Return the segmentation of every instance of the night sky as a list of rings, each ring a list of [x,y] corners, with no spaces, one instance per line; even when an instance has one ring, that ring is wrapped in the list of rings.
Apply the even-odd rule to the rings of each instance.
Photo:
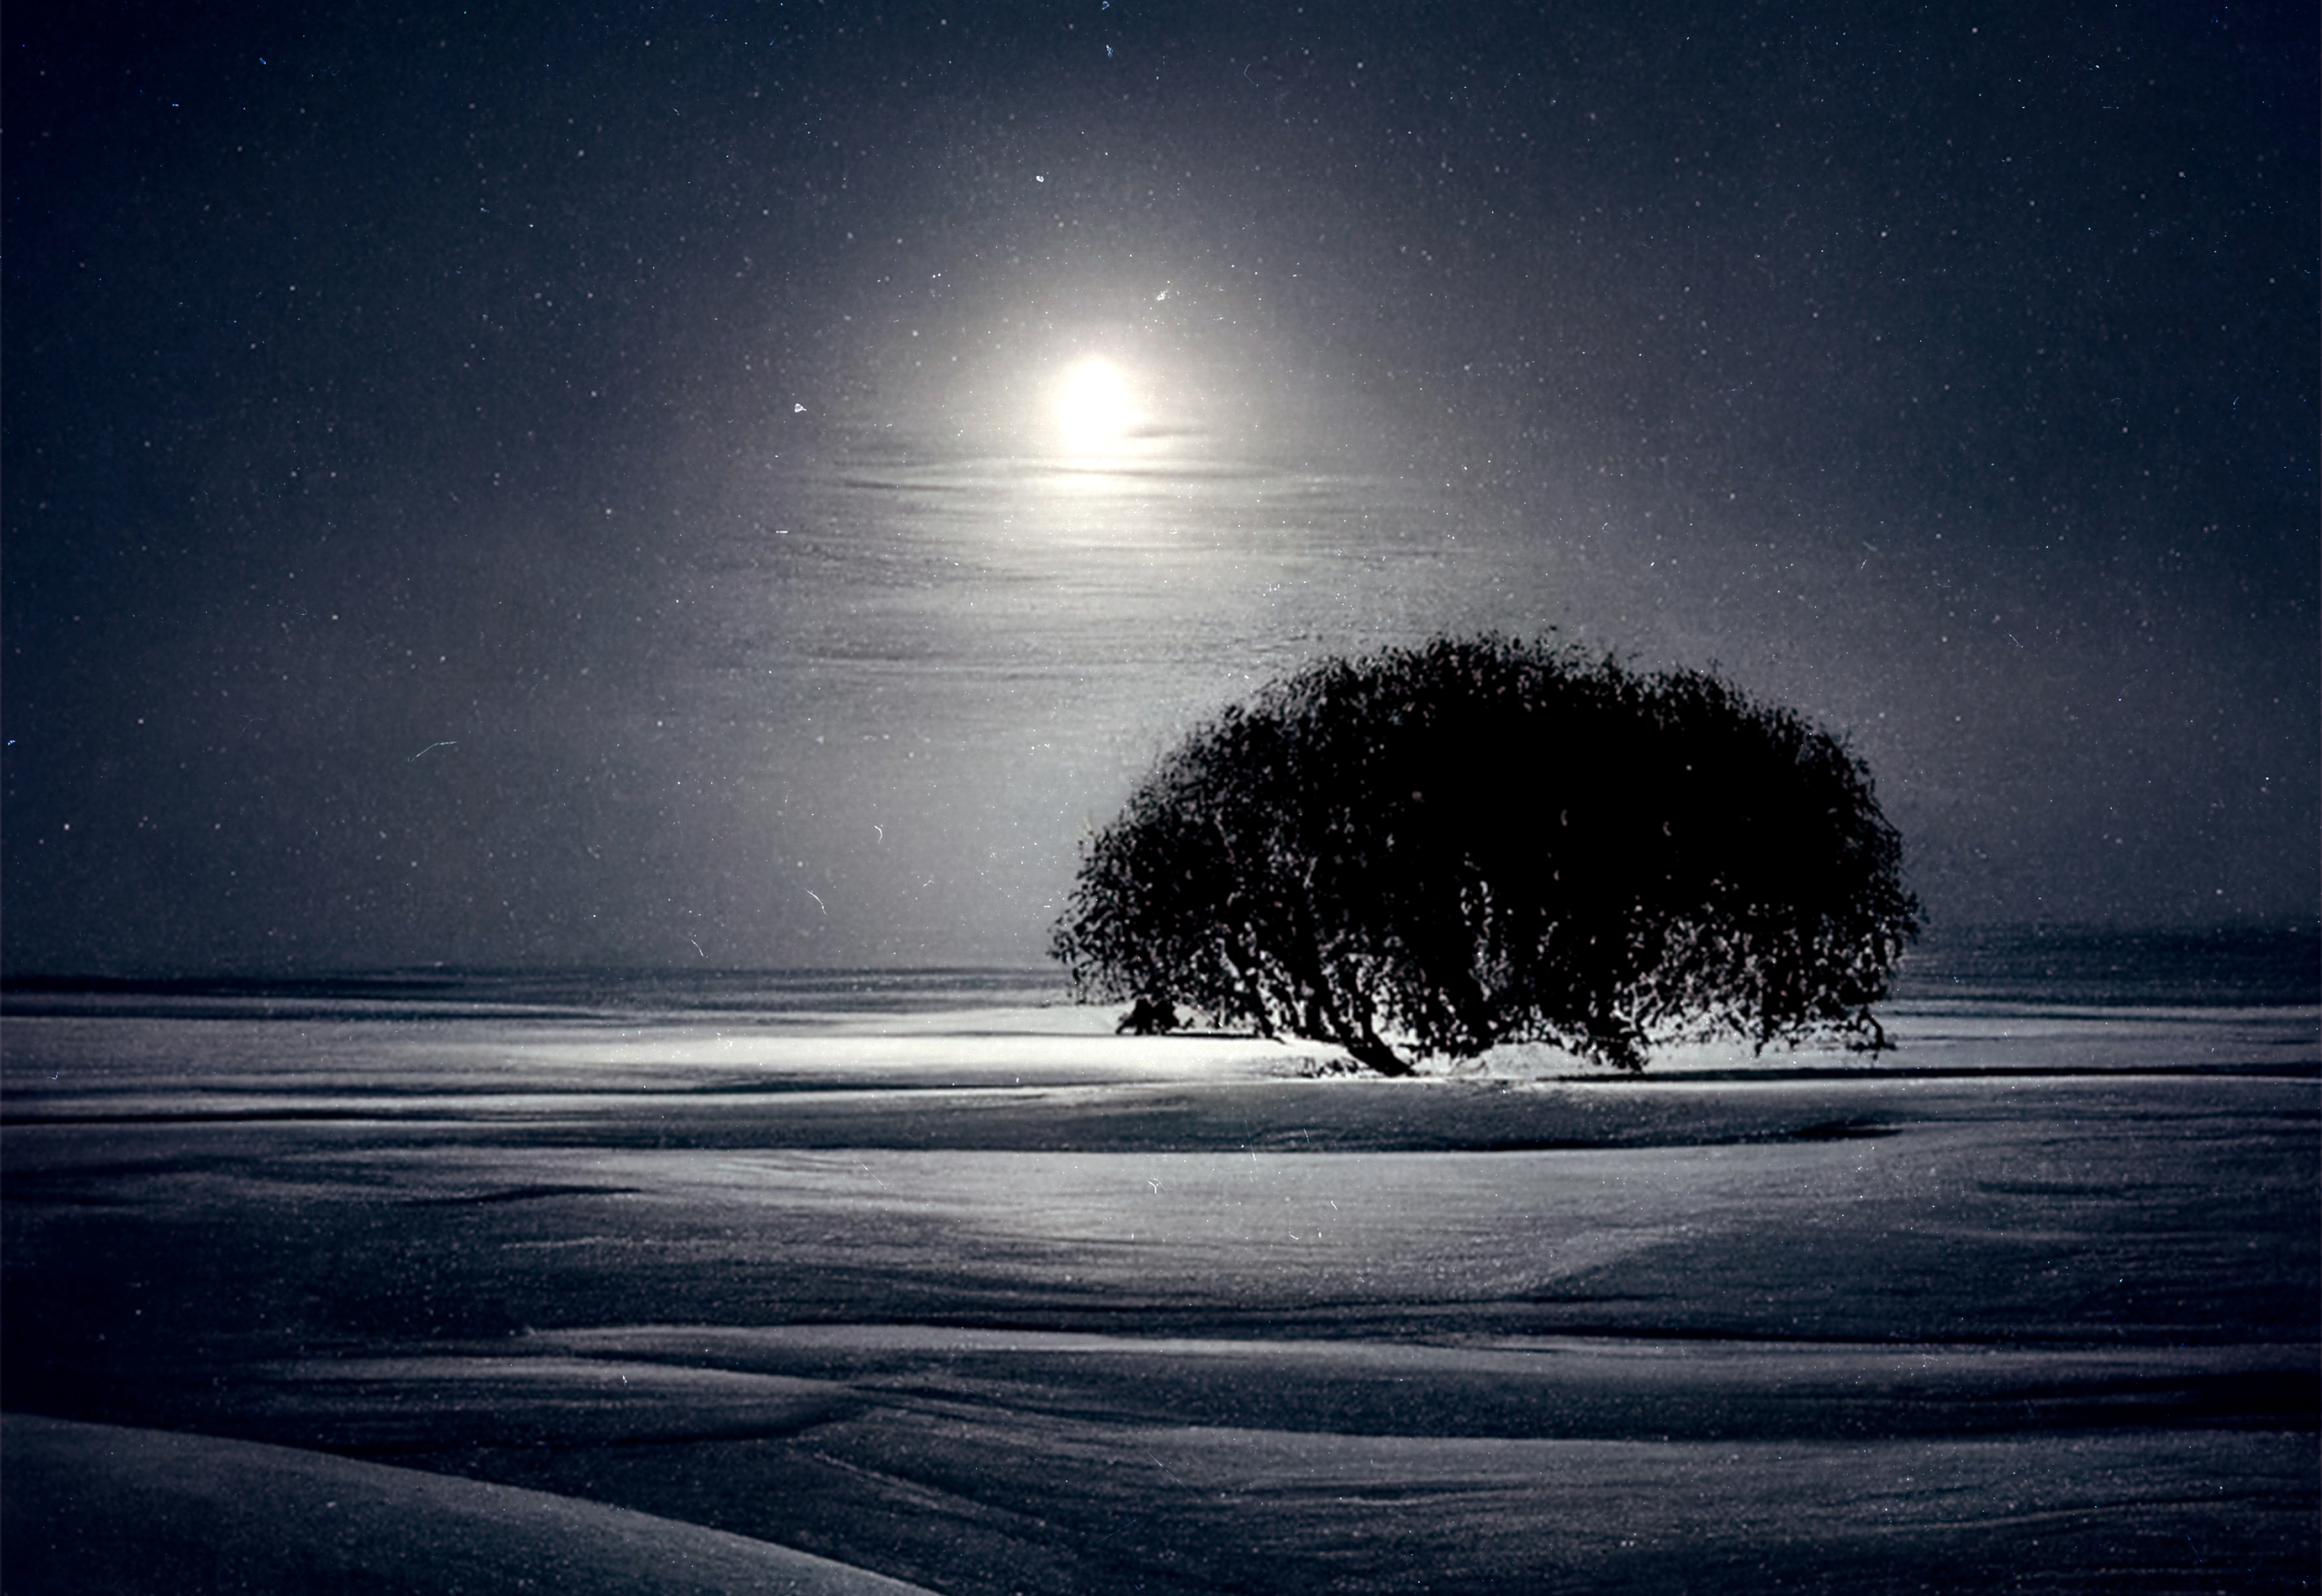
[[[1316,655],[1492,628],[1722,671],[1842,733],[1870,763],[1932,921],[2180,925],[2315,915],[2318,895],[2317,38],[2311,5],[1252,5],[1248,4],[444,5],[16,6],[5,40],[4,960],[11,972],[323,972],[415,965],[927,966],[1039,959],[1078,846],[1173,739],[1224,704]]]

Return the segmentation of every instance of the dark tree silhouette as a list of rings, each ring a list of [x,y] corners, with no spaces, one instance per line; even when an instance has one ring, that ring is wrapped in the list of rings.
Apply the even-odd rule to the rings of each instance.
[[[1549,1041],[1601,1064],[1637,1071],[1654,1044],[1730,1036],[1765,1045],[1832,1034],[1865,1048],[1887,1045],[1870,1006],[1884,998],[1892,964],[1917,930],[1917,904],[1902,884],[1900,839],[1878,809],[1868,767],[1829,735],[1699,670],[1644,676],[1568,651],[1489,637],[1323,663],[1273,686],[1192,734],[1134,793],[1120,817],[1091,837],[1052,947],[1083,999],[1134,1000],[1123,1029],[1168,1029],[1182,1006],[1213,1023],[1332,1041],[1382,1074],[1408,1074],[1410,1065],[1381,1033],[1400,1036],[1411,1056],[1471,1056],[1504,1041]]]

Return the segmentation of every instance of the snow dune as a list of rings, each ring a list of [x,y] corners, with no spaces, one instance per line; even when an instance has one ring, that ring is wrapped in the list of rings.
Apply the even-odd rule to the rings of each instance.
[[[1326,1053],[1235,1038],[1115,1038],[1103,1013],[1029,1007],[758,1014],[332,1013],[65,1011],[10,1017],[0,1066],[8,1590],[242,1589],[1080,1591],[2287,1590],[2312,1580],[2317,1548],[2317,1040],[2311,1009],[2106,1009],[1943,999],[1897,1013],[1895,1055],[1677,1058],[1641,1080],[1581,1077],[1519,1055],[1459,1075],[1400,1083],[1329,1075]]]

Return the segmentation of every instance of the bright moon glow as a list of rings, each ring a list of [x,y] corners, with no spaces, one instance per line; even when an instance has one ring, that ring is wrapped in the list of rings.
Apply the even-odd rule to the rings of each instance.
[[[1107,361],[1093,357],[1074,366],[1062,379],[1056,392],[1056,416],[1063,435],[1071,446],[1081,449],[1098,448],[1121,437],[1134,423],[1135,414],[1127,384],[1121,373]]]

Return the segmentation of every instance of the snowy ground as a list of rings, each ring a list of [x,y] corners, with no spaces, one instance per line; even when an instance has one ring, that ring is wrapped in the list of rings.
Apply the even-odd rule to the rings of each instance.
[[[1890,1016],[1901,1047],[1879,1059],[1686,1053],[1639,1080],[1571,1077],[1546,1054],[1411,1083],[1335,1075],[1328,1050],[1224,1038],[1118,1039],[1102,1012],[1034,1007],[600,1014],[226,1000],[48,1005],[4,1028],[5,1582],[10,1591],[340,1585],[357,1569],[389,1589],[507,1588],[517,1569],[546,1589],[869,1591],[874,1573],[940,1591],[2311,1590],[2317,1564],[2317,1041],[2313,1009],[2122,1009],[1925,1000]]]

